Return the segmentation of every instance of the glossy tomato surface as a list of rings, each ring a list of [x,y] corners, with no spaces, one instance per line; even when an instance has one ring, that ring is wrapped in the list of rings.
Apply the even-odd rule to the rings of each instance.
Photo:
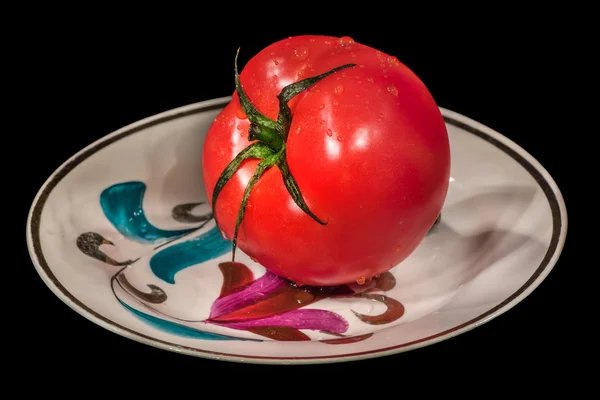
[[[238,247],[270,271],[300,284],[324,286],[360,281],[382,273],[399,264],[411,254],[423,239],[441,211],[447,193],[450,169],[449,139],[443,118],[432,96],[422,81],[396,58],[345,37],[297,36],[274,43],[253,57],[241,70],[240,79],[247,96],[257,109],[276,121],[279,108],[277,96],[284,86],[348,63],[356,65],[330,75],[294,98],[289,104],[293,117],[287,141],[287,161],[308,206],[326,225],[317,223],[297,206],[286,189],[279,168],[271,168],[262,176],[251,193],[237,239]],[[235,156],[252,142],[247,140],[249,122],[241,108],[238,96],[234,93],[232,100],[215,120],[208,133],[203,150],[203,175],[209,199],[221,173]],[[259,160],[246,160],[220,193],[214,212],[220,228],[229,239],[232,235],[244,190]]]

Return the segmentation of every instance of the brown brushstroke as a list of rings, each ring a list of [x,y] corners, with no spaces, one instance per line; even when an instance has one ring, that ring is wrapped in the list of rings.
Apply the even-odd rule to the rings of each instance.
[[[326,330],[319,330],[320,333],[323,333],[329,335],[336,336],[340,338],[344,338],[346,337],[345,335],[330,331]]]
[[[105,244],[114,246],[114,243],[95,232],[87,232],[79,235],[76,241],[76,244],[80,251],[86,255],[107,264],[115,266],[125,266],[133,263],[138,260],[118,261],[108,256],[99,249],[101,245]]]
[[[122,284],[123,288],[131,294],[147,302],[154,304],[159,304],[163,303],[167,300],[167,296],[163,289],[155,285],[151,284],[147,285],[151,292],[147,293],[141,291],[133,286],[128,280],[124,274],[120,274],[117,278],[118,282]]]
[[[221,298],[243,288],[246,285],[250,283],[254,280],[254,276],[251,270],[244,264],[236,262],[225,262],[218,264],[223,276],[223,282],[220,294]]]
[[[348,337],[344,337],[333,339],[329,339],[321,340],[320,342],[328,344],[334,344],[332,345],[341,344],[346,344],[359,342],[367,339],[374,335],[372,334],[374,333],[368,333],[366,334]]]
[[[351,289],[355,293],[361,293],[379,291],[387,291],[392,289],[396,284],[395,278],[392,273],[388,271],[378,276],[376,276],[369,280],[365,280],[364,284],[354,283],[348,284],[347,287]]]
[[[207,214],[198,216],[191,213],[196,206],[204,204],[204,202],[199,202],[197,203],[190,203],[182,204],[175,206],[172,210],[171,214],[173,219],[179,222],[186,223],[194,223],[207,221],[213,218],[212,212]]]
[[[114,243],[95,232],[87,232],[80,235],[77,239],[76,244],[80,251],[86,255],[107,264],[115,266],[124,266],[133,264],[137,260],[129,260],[121,262],[114,259],[108,256],[98,248],[104,244],[114,246]],[[117,279],[122,286],[133,295],[149,303],[158,304],[165,302],[167,299],[167,295],[162,289],[155,285],[150,284],[146,285],[151,289],[150,293],[143,292],[136,288],[129,282],[124,274],[120,274]]]
[[[310,339],[308,336],[299,330],[294,328],[284,327],[255,327],[253,328],[249,328],[248,331],[264,337],[270,338],[277,341],[309,341]]]
[[[374,316],[369,316],[353,311],[354,315],[359,318],[363,322],[372,325],[381,325],[390,323],[396,321],[404,314],[405,310],[404,306],[401,303],[394,299],[384,295],[363,293],[355,297],[378,301],[387,306],[387,310],[382,314]]]
[[[394,276],[391,272],[388,271],[380,275],[375,281],[375,287],[380,290],[383,291],[388,291],[394,288],[396,284],[396,280]]]

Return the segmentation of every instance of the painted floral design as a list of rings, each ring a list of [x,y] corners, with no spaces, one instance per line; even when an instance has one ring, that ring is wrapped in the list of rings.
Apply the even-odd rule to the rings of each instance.
[[[166,291],[155,285],[148,285],[149,292],[139,290],[127,280],[123,270],[140,259],[119,261],[107,256],[99,249],[102,244],[114,245],[96,232],[84,232],[77,238],[77,247],[86,255],[119,268],[112,277],[110,283],[116,298],[125,308],[151,325],[174,334],[208,340],[254,340],[237,337],[234,331],[245,331],[271,340],[286,341],[312,340],[304,331],[316,331],[332,338],[319,341],[329,344],[351,343],[369,338],[373,333],[350,337],[346,335],[350,323],[338,313],[314,307],[316,303],[329,298],[354,298],[380,302],[386,306],[386,312],[373,316],[352,312],[363,324],[376,325],[387,324],[398,320],[404,313],[404,307],[400,302],[382,294],[395,286],[395,279],[391,273],[386,273],[362,285],[355,284],[332,287],[299,287],[289,281],[268,272],[257,278],[249,267],[239,262],[223,262],[217,265],[223,277],[220,294],[212,304],[209,317],[200,322],[230,329],[234,333],[226,335],[200,330],[181,323],[173,322],[174,317],[162,318],[151,305],[164,303],[167,299]],[[179,239],[204,227],[212,218],[210,212],[200,216],[192,214],[192,210],[201,203],[182,204],[174,207],[171,214],[174,220],[197,225],[193,228],[177,230],[166,230],[155,227],[147,219],[142,208],[146,187],[143,182],[134,181],[116,184],[104,190],[100,197],[100,205],[107,219],[127,239],[146,244],[160,244],[150,259],[149,266],[155,276],[168,283],[175,284],[175,275],[182,270],[226,254],[231,248],[230,242],[222,237],[216,227],[167,247],[168,241]],[[132,296],[157,316],[140,311],[121,300],[115,291],[117,287]]]

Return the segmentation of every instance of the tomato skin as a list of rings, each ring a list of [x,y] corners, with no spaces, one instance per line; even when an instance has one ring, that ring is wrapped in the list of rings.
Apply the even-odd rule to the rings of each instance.
[[[346,38],[307,35],[294,37],[273,43],[252,58],[241,71],[240,80],[248,97],[257,109],[276,120],[279,107],[277,95],[286,85],[348,63],[358,64],[327,77],[289,102],[293,117],[286,146],[289,167],[309,208],[328,225],[320,225],[298,207],[284,186],[278,167],[270,168],[261,178],[251,193],[237,239],[238,248],[272,272],[300,284],[326,286],[348,283],[381,274],[405,260],[421,242],[441,211],[447,193],[450,171],[450,153],[448,135],[443,118],[432,96],[422,81],[396,58]],[[209,200],[219,176],[232,159],[250,143],[247,139],[249,122],[241,109],[236,93],[217,118],[208,132],[203,151],[203,177]],[[218,198],[214,212],[220,228],[228,238],[232,238],[243,192],[259,160],[247,160],[224,187]]]

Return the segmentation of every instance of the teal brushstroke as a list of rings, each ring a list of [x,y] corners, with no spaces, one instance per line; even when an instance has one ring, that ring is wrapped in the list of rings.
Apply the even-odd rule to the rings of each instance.
[[[165,332],[188,338],[210,340],[244,340],[240,338],[231,337],[214,333],[202,331],[180,324],[158,318],[142,312],[128,305],[118,298],[116,299],[129,311],[145,322],[154,327]]]
[[[175,275],[180,271],[184,269],[207,261],[225,254],[230,251],[232,246],[230,241],[223,239],[218,228],[215,226],[203,234],[186,241],[167,247],[153,255],[149,261],[150,267],[155,276],[164,281],[171,284],[175,283]]]
[[[113,185],[104,190],[100,196],[100,204],[106,217],[113,226],[124,236],[130,239],[143,243],[154,243],[159,240],[171,238],[183,235],[197,229],[191,228],[179,230],[163,230],[152,225],[145,216],[143,208],[143,201],[146,189],[146,185],[142,182],[132,181]]]

